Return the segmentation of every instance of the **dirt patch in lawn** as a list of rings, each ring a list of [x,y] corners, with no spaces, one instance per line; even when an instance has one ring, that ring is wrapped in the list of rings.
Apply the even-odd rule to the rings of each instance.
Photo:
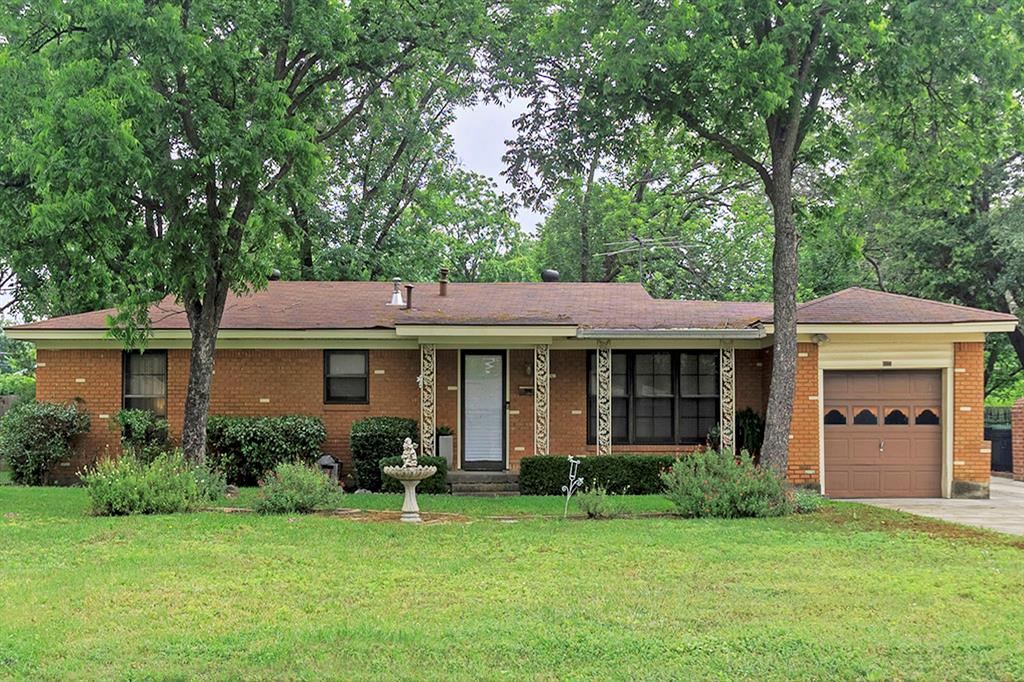
[[[830,505],[818,511],[815,515],[830,524],[847,529],[858,531],[871,531],[901,532],[908,531],[922,533],[932,537],[985,545],[1000,544],[1024,550],[1024,540],[1010,539],[996,532],[906,513],[863,505]]]

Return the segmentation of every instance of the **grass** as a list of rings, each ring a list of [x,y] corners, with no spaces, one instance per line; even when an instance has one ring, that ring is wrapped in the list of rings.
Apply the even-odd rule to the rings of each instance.
[[[852,504],[831,504],[816,514],[768,520],[701,521],[661,518],[585,521],[526,518],[513,522],[487,519],[492,514],[559,512],[558,498],[485,499],[422,497],[423,509],[459,512],[471,521],[419,527],[318,516],[293,518],[218,513],[128,518],[91,518],[81,489],[30,489],[0,486],[0,676],[32,678],[382,678],[451,679],[733,678],[1024,679],[1024,545],[1017,539]],[[349,496],[346,506],[394,507],[398,496]],[[633,510],[657,510],[658,498],[628,499]]]

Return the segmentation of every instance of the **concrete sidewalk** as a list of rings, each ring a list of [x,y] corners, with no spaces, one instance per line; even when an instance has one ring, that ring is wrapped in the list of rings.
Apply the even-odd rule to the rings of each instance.
[[[915,514],[1016,535],[1024,535],[1024,482],[1017,482],[1004,478],[992,477],[990,489],[990,500],[965,499],[901,498],[869,499],[856,499],[851,501]]]

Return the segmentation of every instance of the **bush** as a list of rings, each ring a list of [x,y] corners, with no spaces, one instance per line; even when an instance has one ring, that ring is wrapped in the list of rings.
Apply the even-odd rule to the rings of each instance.
[[[783,479],[769,469],[755,467],[749,453],[744,452],[737,458],[730,452],[709,450],[692,454],[676,461],[670,469],[662,475],[667,497],[682,515],[692,517],[711,517],[722,518],[779,516],[791,512],[792,504]]]
[[[12,395],[16,396],[16,402],[21,402],[34,400],[35,396],[36,381],[34,377],[20,374],[0,374],[0,396]]]
[[[797,488],[793,491],[792,498],[793,511],[799,514],[816,512],[826,505],[826,500],[820,493],[815,490],[811,490],[802,488]]]
[[[54,463],[71,455],[73,438],[88,431],[90,427],[89,414],[79,410],[77,404],[42,403],[30,401],[15,404],[0,421],[0,453],[9,465],[13,482],[23,485],[42,485],[45,474]]]
[[[604,455],[600,456],[581,457],[578,475],[582,476],[586,486],[600,485],[613,494],[657,494],[665,491],[660,477],[663,470],[670,468],[676,459],[672,456],[648,455]],[[561,487],[567,484],[569,468],[567,456],[534,456],[521,459],[519,478],[520,493],[524,495],[563,495]]]
[[[379,462],[386,457],[400,456],[405,438],[411,438],[414,442],[418,442],[417,422],[412,419],[393,417],[371,417],[354,422],[351,434],[351,446],[357,484],[361,488],[375,492],[382,491],[382,482]]]
[[[420,456],[417,462],[422,466],[437,466],[437,473],[430,477],[421,481],[417,487],[417,492],[427,494],[445,494],[449,492],[447,482],[447,463],[444,457],[428,456]],[[389,457],[381,459],[379,463],[379,471],[382,482],[381,491],[390,493],[404,492],[404,488],[401,482],[383,474],[383,467],[388,466],[402,466],[402,457]]]
[[[262,417],[242,417],[210,416],[207,429],[207,462],[214,468],[224,472],[228,482],[243,486],[255,485],[259,480],[278,465],[285,462],[299,462],[314,463],[322,454],[320,447],[326,437],[326,430],[320,418],[300,416]]]
[[[185,512],[196,508],[204,499],[195,471],[184,459],[179,452],[160,454],[148,464],[129,454],[116,458],[107,458],[100,461],[92,468],[82,473],[81,478],[87,489],[93,513],[100,515],[114,516],[137,514],[163,514]]]
[[[225,494],[227,487],[226,477],[222,471],[211,467],[207,464],[193,466],[192,471],[197,483],[200,500],[204,502],[214,502],[218,500]]]
[[[261,514],[308,513],[319,507],[329,506],[340,493],[337,485],[316,467],[296,462],[279,464],[260,484],[260,490],[254,505],[255,511]]]
[[[158,455],[168,452],[171,448],[169,432],[169,426],[167,420],[156,416],[148,410],[122,409],[117,413],[116,420],[121,428],[121,438],[122,452],[134,456],[145,464],[153,461]]]
[[[608,492],[604,486],[595,485],[576,494],[575,499],[578,507],[588,518],[597,519],[613,518],[624,514],[623,506],[613,499],[614,495]]]

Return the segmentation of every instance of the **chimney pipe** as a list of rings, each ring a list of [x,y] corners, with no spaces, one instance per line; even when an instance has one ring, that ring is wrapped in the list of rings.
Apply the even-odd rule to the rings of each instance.
[[[414,285],[410,284],[405,285],[406,292],[406,296],[405,309],[412,309],[412,297]]]
[[[443,297],[447,296],[448,288],[448,279],[449,269],[446,267],[441,267],[439,273],[439,295]]]

